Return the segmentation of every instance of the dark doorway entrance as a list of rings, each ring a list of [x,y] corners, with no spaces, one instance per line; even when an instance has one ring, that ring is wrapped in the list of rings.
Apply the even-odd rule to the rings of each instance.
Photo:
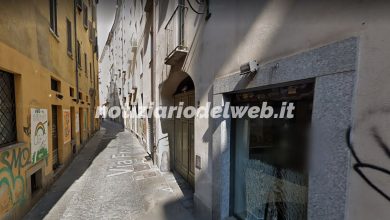
[[[77,143],[76,138],[77,135],[75,131],[75,125],[76,127],[75,123],[76,119],[74,118],[76,117],[75,112],[75,108],[73,107],[70,108],[71,114],[71,139],[72,153],[75,154],[77,153],[76,144]]]
[[[53,157],[52,160],[53,170],[57,169],[59,166],[59,154],[58,149],[59,145],[58,130],[58,106],[54,105],[52,105],[52,146],[52,153]]]
[[[80,139],[80,143],[83,143],[84,141],[84,128],[83,124],[84,118],[85,117],[83,113],[83,108],[80,108],[79,111],[79,125]]]

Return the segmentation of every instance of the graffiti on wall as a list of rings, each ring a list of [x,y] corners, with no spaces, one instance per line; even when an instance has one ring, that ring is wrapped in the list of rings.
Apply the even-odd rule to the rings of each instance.
[[[362,129],[368,132],[369,136],[367,137],[373,141],[373,145],[370,145],[369,148],[372,151],[376,151],[377,154],[383,154],[386,158],[390,160],[390,149],[385,140],[382,132],[384,129],[377,123],[378,121],[382,123],[388,124],[382,120],[389,117],[388,116],[390,113],[390,109],[381,109],[377,110],[368,111],[354,126],[347,129],[346,136],[347,145],[355,161],[353,165],[352,165],[355,172],[376,192],[383,197],[388,201],[390,201],[390,192],[388,188],[381,185],[382,181],[376,178],[378,175],[390,178],[390,170],[386,168],[381,165],[378,165],[377,161],[372,161],[367,158],[365,158],[365,154],[358,151],[354,142],[353,141],[353,135],[357,129]],[[377,120],[376,122],[369,124],[371,119]],[[371,175],[375,174],[376,176]]]
[[[71,141],[71,114],[69,109],[64,109],[63,112],[64,131],[64,143],[67,143]]]
[[[31,111],[31,159],[33,164],[34,164],[43,159],[47,159],[48,157],[48,113],[47,109],[38,109],[32,108]]]
[[[22,171],[30,162],[30,153],[29,148],[16,148],[11,150],[0,153],[0,213],[6,212],[16,205],[20,205],[24,203],[26,199],[26,181],[23,174],[22,175]]]

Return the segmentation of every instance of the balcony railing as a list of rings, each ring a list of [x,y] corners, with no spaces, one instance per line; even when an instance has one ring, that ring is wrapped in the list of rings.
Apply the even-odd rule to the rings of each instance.
[[[174,65],[184,57],[188,54],[188,49],[185,43],[185,37],[184,33],[185,29],[185,24],[184,20],[186,12],[187,12],[188,8],[182,5],[178,5],[174,11],[172,15],[168,21],[165,27],[166,38],[166,42],[167,54],[165,60],[165,64],[170,65]]]

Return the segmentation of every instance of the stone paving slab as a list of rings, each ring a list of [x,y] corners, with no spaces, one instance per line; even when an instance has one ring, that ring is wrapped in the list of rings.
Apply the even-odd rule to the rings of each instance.
[[[184,219],[189,220],[193,219],[192,189],[179,177],[170,173],[161,173],[158,168],[145,159],[147,155],[143,147],[130,132],[123,131],[119,125],[109,121],[103,123],[103,128],[86,146],[75,159],[70,166],[32,210],[26,215],[24,219],[71,219]],[[92,162],[88,162],[89,157]]]

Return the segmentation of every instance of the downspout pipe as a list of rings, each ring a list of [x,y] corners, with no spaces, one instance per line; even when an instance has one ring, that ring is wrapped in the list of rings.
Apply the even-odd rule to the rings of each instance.
[[[79,56],[77,48],[77,10],[76,1],[78,0],[74,0],[74,32],[75,50],[75,69],[76,77],[76,93],[77,105],[79,102],[79,81],[78,74],[79,76],[78,69],[78,56]]]
[[[151,100],[156,106],[155,92],[155,88],[156,60],[156,53],[155,46],[157,42],[156,41],[156,28],[155,21],[156,15],[155,6],[155,2],[156,1],[152,0],[152,9],[151,18],[152,20],[151,25],[152,25],[151,29],[152,35],[151,33],[152,39],[151,38],[152,44],[151,42],[152,48],[151,47],[152,52],[152,57],[151,78],[151,86],[150,90],[151,94]],[[154,164],[158,164],[157,161],[157,157],[156,152],[157,154],[156,137],[156,122],[154,118],[154,115],[152,114],[150,123],[151,129],[150,127],[151,132],[150,133],[150,143],[152,150],[152,157]]]

